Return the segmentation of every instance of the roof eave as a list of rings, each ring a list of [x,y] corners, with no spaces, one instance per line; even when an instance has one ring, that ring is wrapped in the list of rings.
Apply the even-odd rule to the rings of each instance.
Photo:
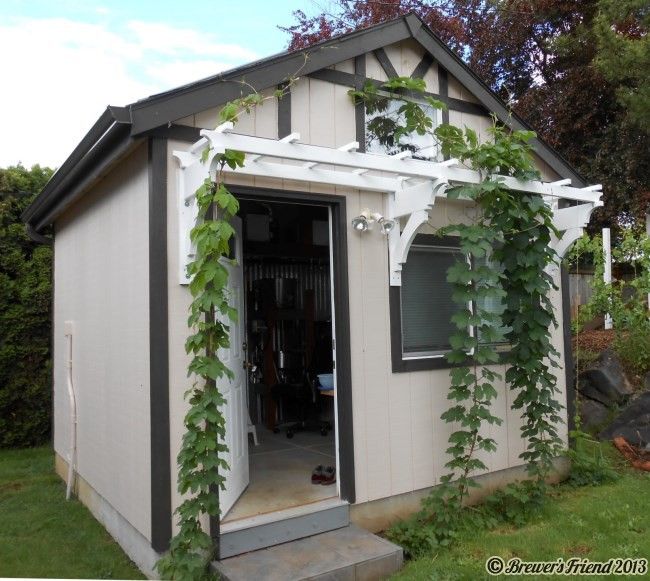
[[[109,155],[115,148],[116,141],[130,140],[130,114],[128,108],[109,106],[102,114],[66,160],[50,179],[38,196],[25,210],[21,216],[22,220],[27,223],[37,232],[47,225],[54,208],[59,208],[63,200],[72,196],[76,193],[77,186],[82,183],[86,184],[90,175],[95,175],[95,171],[99,166],[106,167],[106,160],[114,159]]]

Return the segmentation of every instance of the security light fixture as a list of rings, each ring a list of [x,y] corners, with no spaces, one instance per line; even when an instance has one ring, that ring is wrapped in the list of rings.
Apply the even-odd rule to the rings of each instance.
[[[375,214],[376,218],[376,222],[378,223],[383,234],[388,235],[395,226],[395,221],[393,220],[387,219],[382,216],[378,214]]]
[[[363,209],[359,216],[355,217],[352,221],[352,227],[357,231],[361,233],[369,230],[372,221],[371,214],[369,209]]]
[[[381,214],[377,212],[372,212],[367,208],[362,210],[359,216],[355,217],[352,221],[352,227],[359,232],[364,232],[372,228],[372,224],[375,223],[379,224],[381,233],[388,235],[395,225],[395,221],[386,218]]]

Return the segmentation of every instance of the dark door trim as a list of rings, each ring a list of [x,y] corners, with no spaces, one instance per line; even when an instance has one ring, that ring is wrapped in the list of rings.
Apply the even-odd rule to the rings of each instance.
[[[342,196],[278,190],[250,187],[232,186],[231,190],[239,199],[277,201],[307,205],[324,205],[330,207],[332,212],[332,245],[333,263],[331,267],[333,272],[336,355],[337,399],[337,414],[339,445],[339,476],[341,499],[351,503],[355,503],[354,442],[353,425],[349,298],[348,274],[346,197]]]

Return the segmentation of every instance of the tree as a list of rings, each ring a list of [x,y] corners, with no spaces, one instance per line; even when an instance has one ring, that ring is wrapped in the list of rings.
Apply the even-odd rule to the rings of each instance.
[[[35,165],[29,170],[19,165],[0,170],[0,447],[19,447],[36,445],[47,441],[50,436],[51,415],[50,362],[52,250],[49,246],[39,245],[29,239],[20,215],[51,176],[52,170]]]
[[[650,6],[646,0],[600,0],[598,16],[596,20],[595,30],[597,43],[596,65],[607,80],[616,86],[616,94],[621,105],[627,109],[628,119],[648,132],[650,129],[650,38],[648,34],[650,26]]]
[[[648,140],[647,126],[631,120],[647,113],[647,48],[647,11],[642,0],[431,0],[334,0],[334,10],[309,18],[299,11],[294,13],[297,23],[283,29],[291,34],[290,49],[301,48],[340,33],[370,26],[414,11],[504,100],[591,183],[603,183],[605,206],[593,214],[591,228],[597,229],[603,226],[640,225],[650,203]],[[619,55],[620,45],[627,50]]]

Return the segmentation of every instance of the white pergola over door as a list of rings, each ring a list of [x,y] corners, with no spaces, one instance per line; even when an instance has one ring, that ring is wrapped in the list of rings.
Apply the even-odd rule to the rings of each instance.
[[[456,159],[439,163],[413,159],[405,152],[392,156],[357,152],[358,143],[354,142],[331,148],[299,143],[300,135],[295,133],[279,140],[234,134],[232,123],[227,123],[214,130],[203,130],[201,139],[185,152],[173,152],[180,162],[178,203],[180,227],[179,248],[180,262],[179,283],[187,284],[186,266],[194,257],[188,234],[197,219],[194,193],[207,177],[216,171],[215,157],[227,149],[242,151],[246,154],[244,167],[234,170],[236,174],[348,187],[362,190],[384,192],[388,197],[389,218],[406,221],[404,228],[394,228],[389,236],[390,285],[400,287],[402,266],[406,261],[411,244],[419,228],[433,211],[436,198],[444,196],[449,185],[481,183],[482,177],[479,172],[461,166]],[[593,210],[601,205],[601,185],[580,188],[572,187],[568,178],[553,183],[536,180],[522,181],[509,176],[492,176],[512,190],[541,195],[554,211],[555,223],[561,235],[553,244],[560,257],[582,233]],[[200,161],[204,148],[211,148],[206,162]],[[560,200],[567,200],[570,206],[560,209]]]

